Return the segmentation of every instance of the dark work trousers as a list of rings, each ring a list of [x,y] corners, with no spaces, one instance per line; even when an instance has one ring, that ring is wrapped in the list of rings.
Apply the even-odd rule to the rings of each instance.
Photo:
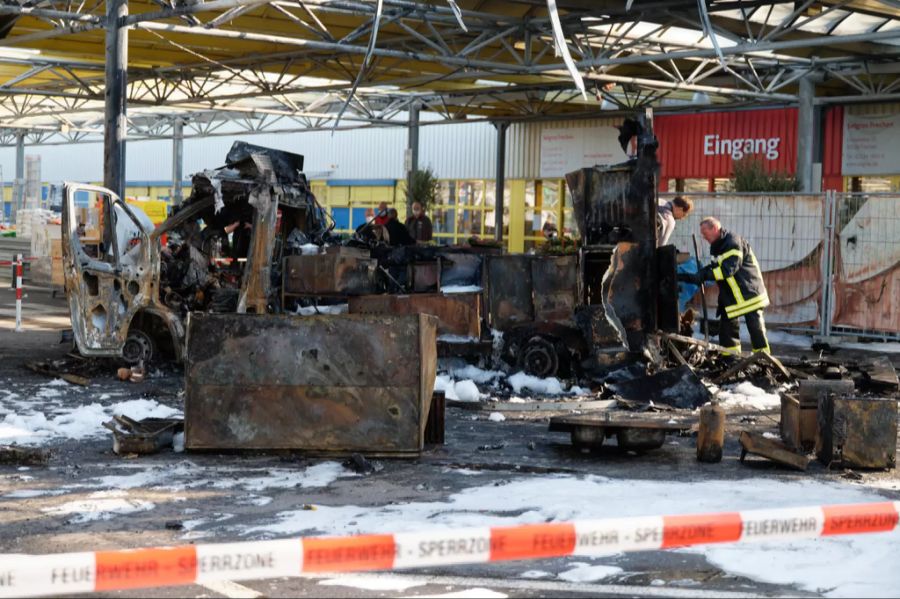
[[[759,310],[743,315],[750,335],[753,352],[762,352],[770,353],[770,347],[767,339],[763,311]],[[731,353],[739,354],[741,350],[741,345],[739,333],[739,317],[729,320],[722,314],[719,324],[719,343]]]

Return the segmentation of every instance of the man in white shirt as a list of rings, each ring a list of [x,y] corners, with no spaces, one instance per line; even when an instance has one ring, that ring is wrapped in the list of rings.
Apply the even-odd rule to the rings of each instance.
[[[689,199],[678,196],[672,200],[658,206],[657,224],[658,230],[658,248],[667,245],[676,225],[676,221],[682,219],[688,215],[693,208],[693,203]]]

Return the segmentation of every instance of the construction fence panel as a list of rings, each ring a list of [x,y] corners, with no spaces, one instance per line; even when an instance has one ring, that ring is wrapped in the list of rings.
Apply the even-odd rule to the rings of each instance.
[[[693,201],[694,209],[690,215],[679,222],[670,241],[682,252],[693,254],[692,234],[697,236],[701,264],[710,264],[709,245],[700,237],[699,222],[710,215],[720,220],[723,227],[746,239],[753,249],[762,270],[771,304],[766,310],[766,323],[782,328],[817,333],[821,330],[823,310],[823,262],[825,247],[825,194],[762,194],[728,193],[706,194],[682,193],[678,194],[660,194],[660,201],[664,202],[680,195]],[[718,291],[716,285],[708,285],[706,300],[711,316],[716,313]]]
[[[900,194],[894,193],[873,194],[841,193],[835,195],[832,293],[831,332],[847,332],[861,336],[900,339]]]

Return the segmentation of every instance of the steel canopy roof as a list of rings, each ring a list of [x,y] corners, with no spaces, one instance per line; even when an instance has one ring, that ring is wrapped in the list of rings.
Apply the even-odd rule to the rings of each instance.
[[[423,121],[477,119],[526,120],[597,114],[599,110],[697,109],[707,105],[785,104],[795,102],[799,80],[811,76],[820,102],[878,101],[900,97],[900,3],[887,0],[845,0],[789,2],[720,0],[702,3],[692,0],[574,0],[459,0],[459,17],[450,1],[373,0],[133,0],[129,1],[129,137],[168,137],[173,119],[184,120],[189,135],[225,130],[330,129],[346,105],[340,127],[406,125],[406,112],[412,104],[422,107]],[[0,5],[0,143],[9,142],[12,130],[30,129],[31,143],[81,141],[102,135],[106,9],[105,1],[45,0],[30,3],[5,0]],[[564,48],[555,43],[551,5],[556,5]],[[568,56],[585,85],[581,94],[566,63]],[[357,76],[359,88],[350,93]]]

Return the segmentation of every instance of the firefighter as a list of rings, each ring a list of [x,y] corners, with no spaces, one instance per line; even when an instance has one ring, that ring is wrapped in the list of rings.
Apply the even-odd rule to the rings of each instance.
[[[700,222],[701,235],[709,244],[714,263],[701,269],[698,273],[682,273],[677,276],[682,280],[697,283],[708,280],[715,280],[719,290],[717,314],[720,320],[719,343],[731,353],[738,355],[741,351],[739,331],[739,318],[743,316],[750,335],[753,352],[771,353],[766,334],[763,309],[770,304],[758,262],[748,242],[740,237],[724,229],[716,218],[708,217]]]

